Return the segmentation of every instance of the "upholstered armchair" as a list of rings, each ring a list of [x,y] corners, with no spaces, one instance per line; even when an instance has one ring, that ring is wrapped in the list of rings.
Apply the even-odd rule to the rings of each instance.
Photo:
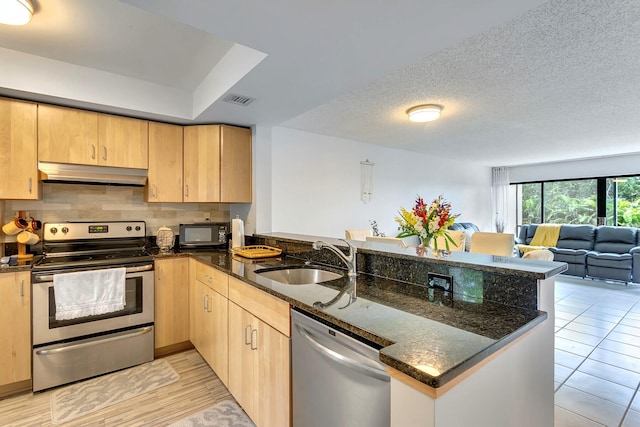
[[[455,243],[455,245],[447,240],[445,236],[439,236],[434,239],[431,244],[431,248],[435,248],[436,242],[438,250],[447,250],[447,241],[449,247],[449,251],[465,251],[465,246],[466,234],[464,230],[449,230],[448,233],[449,235]]]
[[[345,238],[348,240],[352,240],[365,241],[367,236],[373,236],[373,231],[370,229],[346,229],[345,232]]]
[[[568,269],[564,274],[586,277],[586,258],[589,251],[593,250],[595,241],[596,227],[592,225],[563,225],[560,230],[558,241],[555,247],[548,248],[554,255],[554,260],[560,262],[564,262],[568,264]]]
[[[471,245],[470,252],[475,253],[509,257],[513,256],[515,243],[513,234],[505,233],[479,232],[475,232],[471,237]]]
[[[602,278],[630,282],[632,277],[633,257],[630,251],[637,246],[637,228],[601,226],[596,229],[595,243],[592,251],[588,252],[586,256],[586,262],[587,275],[591,277]]]

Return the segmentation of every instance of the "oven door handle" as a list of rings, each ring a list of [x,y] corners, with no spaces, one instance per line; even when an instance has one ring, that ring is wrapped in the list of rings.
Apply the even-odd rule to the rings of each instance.
[[[66,352],[88,347],[95,345],[135,337],[149,333],[154,329],[150,326],[137,329],[130,333],[107,338],[95,337],[97,338],[82,343],[74,344],[62,344],[56,348],[40,350],[35,351],[37,355],[48,355]]]
[[[153,269],[153,264],[147,264],[142,266],[130,267],[126,267],[126,274],[130,274],[139,272],[148,271]],[[34,280],[40,282],[49,282],[53,281],[54,274],[40,275],[36,274],[34,277]],[[61,274],[63,273],[65,272],[61,272]]]

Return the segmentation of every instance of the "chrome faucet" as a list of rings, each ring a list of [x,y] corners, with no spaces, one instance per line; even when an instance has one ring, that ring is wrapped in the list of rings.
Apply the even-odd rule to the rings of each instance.
[[[335,246],[320,240],[316,241],[312,244],[313,249],[318,250],[325,248],[330,250],[340,257],[341,260],[347,265],[348,269],[348,275],[350,279],[357,277],[356,256],[357,250],[355,246],[350,243],[346,240],[340,239],[348,245],[349,249],[349,254],[347,255]]]

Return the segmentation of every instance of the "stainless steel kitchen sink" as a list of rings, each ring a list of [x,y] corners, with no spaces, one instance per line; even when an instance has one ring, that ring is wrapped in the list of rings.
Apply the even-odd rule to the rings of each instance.
[[[344,275],[316,266],[300,265],[302,266],[284,266],[264,268],[254,271],[258,274],[275,281],[289,285],[295,285],[314,284],[339,279],[345,276]]]

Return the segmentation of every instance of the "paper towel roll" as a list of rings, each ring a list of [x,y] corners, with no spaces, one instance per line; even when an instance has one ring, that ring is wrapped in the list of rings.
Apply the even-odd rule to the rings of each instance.
[[[236,248],[244,245],[244,225],[243,220],[238,217],[232,220],[232,248]]]

